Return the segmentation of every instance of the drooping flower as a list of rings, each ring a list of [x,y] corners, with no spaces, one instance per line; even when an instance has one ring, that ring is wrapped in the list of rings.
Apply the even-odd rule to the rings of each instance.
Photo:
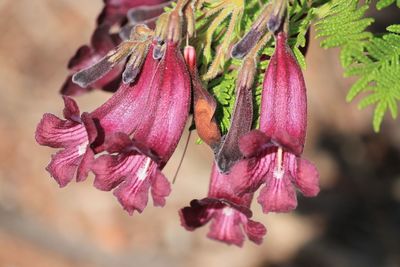
[[[152,57],[153,44],[150,48],[136,82],[129,84],[122,83],[118,91],[103,105],[80,119],[79,112],[75,103],[72,99],[64,97],[70,101],[74,112],[68,110],[65,117],[71,121],[63,121],[50,114],[45,114],[37,130],[36,136],[39,143],[55,147],[65,147],[62,156],[73,159],[73,164],[68,165],[68,171],[64,171],[61,176],[54,172],[52,167],[48,169],[52,176],[63,186],[71,181],[82,157],[88,151],[99,153],[107,150],[121,153],[115,158],[108,156],[106,161],[103,156],[89,163],[96,175],[95,186],[103,190],[110,190],[122,183],[115,192],[121,203],[128,212],[132,213],[134,209],[142,211],[144,202],[140,205],[133,204],[134,196],[130,198],[124,197],[132,188],[128,187],[135,177],[145,180],[141,190],[148,189],[151,183],[155,189],[161,183],[163,190],[159,193],[152,194],[157,206],[162,204],[162,199],[169,191],[169,184],[159,172],[170,158],[178,143],[184,128],[189,113],[190,95],[190,79],[182,56],[176,43],[168,42],[164,57],[159,61]],[[136,149],[132,150],[132,143],[124,142],[126,148],[120,147],[113,150],[116,134],[129,136],[133,138]],[[94,126],[96,134],[95,138],[88,138],[88,132],[79,122],[87,117],[90,124]],[[111,177],[107,177],[99,171],[106,164],[121,167],[121,172],[110,173]],[[59,144],[51,142],[54,135],[58,138],[73,139],[72,142]],[[58,161],[54,161],[49,165],[59,168]],[[79,174],[80,181],[87,176]],[[138,175],[144,167],[144,174]],[[107,185],[107,179],[114,181]],[[143,199],[143,194],[137,197]],[[60,127],[63,131],[57,131]],[[130,176],[126,171],[130,170]],[[52,122],[57,120],[58,124]]]
[[[172,155],[180,139],[189,113],[190,93],[190,80],[185,64],[176,44],[169,42],[166,48],[165,55],[161,60],[147,85],[144,97],[136,97],[134,105],[137,105],[135,130],[131,133],[134,142],[128,141],[127,136],[119,134],[119,138],[110,139],[105,147],[110,153],[119,153],[115,155],[102,155],[93,164],[92,170],[95,174],[95,186],[102,190],[110,190],[116,187],[114,193],[126,211],[132,214],[134,210],[141,212],[147,203],[148,188],[152,187],[152,194],[155,205],[163,205],[165,196],[169,195],[170,189],[169,183],[160,171]],[[148,57],[153,58],[150,50]],[[118,147],[110,150],[110,146]]]
[[[83,180],[87,175],[90,169],[90,164],[94,157],[94,153],[90,147],[97,137],[97,131],[92,119],[89,114],[84,113],[81,118],[79,109],[75,102],[70,97],[63,97],[65,106],[64,111],[64,115],[65,121],[52,114],[46,113],[40,122],[37,127],[35,138],[39,144],[55,148],[65,148],[53,155],[51,161],[46,169],[54,177],[58,184],[62,187],[66,186],[73,178],[76,172],[77,180]]]
[[[107,135],[117,132],[131,133],[139,123],[136,118],[136,110],[143,110],[143,107],[131,103],[140,95],[145,95],[148,83],[155,71],[158,63],[149,55],[146,60],[137,82],[131,86],[123,86],[105,103],[100,107],[85,116],[81,115],[78,107],[75,101],[68,97],[63,96],[65,104],[64,114],[65,120],[61,120],[52,114],[46,113],[39,124],[36,131],[36,139],[39,144],[57,148],[66,148],[62,152],[58,152],[53,158],[47,169],[60,185],[64,186],[72,180],[80,161],[87,151],[93,150],[96,153],[103,151],[102,146]],[[80,173],[79,180],[83,180],[86,176]],[[91,126],[86,128],[83,122]],[[63,160],[57,160],[61,157],[66,158]],[[91,141],[89,143],[89,133],[91,137]]]
[[[106,148],[109,153],[116,153],[116,155],[103,155],[96,159],[92,169],[96,177],[94,183],[97,188],[103,190],[108,191],[116,188],[114,194],[127,212],[132,215],[135,210],[141,213],[147,204],[149,188],[151,192],[155,206],[164,206],[165,202],[165,198],[171,191],[169,182],[161,172],[158,162],[157,156],[144,145],[130,139],[128,135],[122,133],[118,133],[107,139]]]
[[[229,244],[233,244],[238,246],[242,246],[245,238],[245,233],[248,239],[257,244],[261,243],[264,235],[266,234],[266,229],[261,223],[251,220],[252,214],[250,206],[253,196],[252,192],[238,197],[233,190],[231,180],[231,174],[226,175],[220,172],[216,164],[213,164],[208,197],[200,200],[192,200],[189,207],[184,208],[179,211],[182,226],[191,231],[206,224],[211,221],[210,231],[207,236],[212,239],[220,241]]]
[[[261,107],[260,124],[260,129],[276,143],[286,147],[292,151],[295,155],[300,155],[303,151],[305,140],[307,121],[307,103],[305,82],[300,68],[291,50],[287,44],[287,38],[285,32],[279,32],[276,38],[276,47],[275,52],[271,59],[264,78]]]
[[[300,68],[287,44],[285,32],[279,32],[276,37],[276,45],[275,52],[271,59],[265,75],[263,87],[260,120],[260,131],[255,130],[244,136],[240,142],[241,151],[248,160],[239,163],[247,167],[247,174],[243,177],[236,175],[234,179],[236,186],[235,191],[241,193],[255,192],[262,184],[266,184],[261,190],[258,200],[262,207],[264,212],[287,212],[296,208],[297,204],[295,186],[306,196],[314,196],[318,194],[319,190],[318,180],[319,176],[315,166],[307,160],[300,158],[304,146],[306,130],[306,90],[303,76]]]

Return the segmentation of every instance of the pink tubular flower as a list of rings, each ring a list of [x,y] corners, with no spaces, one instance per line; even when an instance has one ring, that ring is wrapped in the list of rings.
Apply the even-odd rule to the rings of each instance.
[[[182,226],[191,231],[206,224],[211,220],[212,221],[208,235],[209,238],[241,247],[244,241],[244,236],[243,231],[251,241],[257,244],[261,244],[263,237],[266,233],[266,229],[261,223],[251,220],[252,214],[250,206],[253,196],[252,192],[241,196],[236,195],[232,189],[231,178],[231,174],[226,175],[221,173],[214,162],[212,169],[211,179],[208,197],[200,200],[192,200],[189,207],[184,208],[179,211]]]
[[[282,32],[277,34],[275,54],[271,58],[264,80],[262,98],[260,124],[260,131],[254,130],[243,137],[240,141],[240,148],[247,160],[239,163],[243,168],[247,168],[247,173],[244,178],[236,174],[234,178],[235,184],[235,191],[239,193],[245,193],[254,192],[265,182],[265,187],[261,189],[258,199],[265,213],[270,212],[287,212],[296,208],[297,204],[295,185],[306,196],[310,197],[318,195],[319,189],[319,175],[314,165],[305,159],[300,158],[304,145],[306,129],[306,90],[302,72],[286,42],[286,34]]]
[[[165,198],[171,191],[169,182],[161,172],[158,165],[156,156],[151,151],[132,140],[126,134],[118,133],[109,138],[107,142],[107,151],[110,153],[119,153],[116,155],[103,155],[96,159],[92,169],[96,176],[94,185],[99,189],[108,191],[116,187],[114,194],[127,212],[132,215],[135,209],[141,213],[147,204],[148,198],[148,192],[151,186],[151,192],[155,206],[164,206],[165,202]]]
[[[46,113],[38,125],[36,132],[36,139],[39,144],[55,148],[65,148],[52,156],[52,159],[46,169],[55,179],[62,188],[71,181],[76,173],[77,180],[83,180],[87,175],[90,169],[90,163],[94,157],[94,153],[90,148],[90,144],[93,143],[97,135],[96,128],[89,114],[85,113],[80,117],[79,108],[73,100],[64,96],[65,109],[64,107],[64,114],[65,120],[62,120],[52,114]]]
[[[291,50],[287,44],[287,38],[285,32],[279,32],[276,38],[276,43],[275,54],[271,57],[269,65],[264,78],[261,106],[260,129],[275,143],[284,146],[296,155],[300,155],[303,151],[305,140],[307,121],[307,109],[306,88],[302,72]]]
[[[142,68],[135,83],[127,84],[122,83],[118,91],[103,105],[89,114],[83,114],[81,119],[79,115],[79,111],[74,101],[66,96],[65,122],[50,114],[45,114],[36,131],[36,138],[39,143],[53,147],[64,147],[64,150],[56,154],[49,166],[48,170],[61,186],[65,186],[72,178],[78,167],[78,180],[83,180],[86,176],[88,171],[86,166],[90,166],[96,174],[95,186],[103,190],[110,190],[122,183],[114,193],[124,207],[130,214],[135,210],[142,211],[147,202],[144,195],[151,186],[155,205],[163,205],[165,196],[169,194],[169,183],[160,172],[171,156],[177,145],[182,133],[189,113],[190,95],[190,79],[182,56],[176,44],[168,41],[164,57],[159,61],[152,57],[153,45],[151,45]],[[105,150],[120,154],[101,156],[95,160],[86,160],[86,153],[99,153]],[[107,165],[112,167],[114,172],[106,172],[103,167]],[[131,136],[134,141],[127,141]]]
[[[132,135],[134,142],[129,142],[126,136],[121,135],[118,139],[112,138],[106,142],[106,148],[111,153],[120,152],[116,155],[108,155],[100,156],[94,163],[92,169],[96,176],[94,185],[101,190],[110,190],[119,185],[114,193],[124,208],[131,214],[135,210],[142,211],[147,202],[147,193],[151,185],[154,205],[164,205],[164,199],[170,192],[169,183],[160,171],[164,166],[174,151],[182,134],[188,116],[190,99],[190,79],[181,54],[176,44],[168,42],[164,56],[158,65],[153,77],[148,85],[145,97],[134,99],[138,106],[136,110],[136,125]],[[110,150],[110,146],[115,146],[117,143],[118,149]],[[149,55],[152,59],[152,51],[149,51]],[[147,104],[147,109],[140,108]]]
[[[57,153],[53,158],[47,169],[60,185],[64,186],[71,181],[84,154],[88,151],[100,152],[104,150],[104,141],[108,135],[117,132],[122,132],[130,134],[140,122],[136,118],[136,110],[143,110],[142,106],[131,104],[134,99],[146,94],[147,90],[148,81],[152,79],[158,63],[149,55],[146,60],[137,82],[133,86],[124,85],[103,105],[91,113],[81,117],[78,107],[74,100],[68,97],[64,96],[65,107],[64,112],[64,116],[67,120],[62,120],[51,114],[45,114],[38,126],[36,132],[36,139],[39,144],[57,148],[65,148],[65,150]],[[86,121],[86,125],[90,125],[91,142],[89,142],[88,131],[84,126],[83,121]],[[78,180],[82,180],[87,176],[80,172]]]

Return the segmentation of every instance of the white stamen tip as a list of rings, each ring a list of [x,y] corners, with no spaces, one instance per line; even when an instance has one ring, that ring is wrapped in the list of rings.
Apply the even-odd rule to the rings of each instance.
[[[225,207],[223,210],[223,214],[226,216],[232,216],[234,214],[234,210],[233,209],[229,207]]]
[[[280,168],[276,169],[275,169],[273,173],[274,178],[279,179],[281,179],[282,178],[284,174],[284,170]]]
[[[137,173],[138,180],[142,181],[143,180],[147,177],[147,173],[150,166],[151,160],[150,158],[146,158],[146,160],[144,164],[144,165],[141,166]]]
[[[87,141],[81,144],[77,147],[78,151],[78,155],[80,156],[84,154],[85,153],[87,148],[88,143]]]

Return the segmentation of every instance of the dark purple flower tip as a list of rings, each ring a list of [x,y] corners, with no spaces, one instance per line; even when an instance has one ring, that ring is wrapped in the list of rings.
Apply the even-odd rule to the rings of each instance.
[[[76,172],[78,182],[86,177],[92,160],[94,156],[93,152],[90,148],[90,143],[96,136],[96,132],[91,132],[90,137],[85,125],[90,126],[90,120],[85,118],[83,124],[79,114],[79,109],[73,99],[64,96],[65,109],[64,114],[66,120],[62,120],[51,114],[45,114],[39,123],[36,130],[36,140],[39,144],[55,148],[64,148],[62,150],[53,155],[51,161],[46,169],[62,188],[72,180]]]
[[[79,48],[74,56],[70,60],[68,64],[68,68],[74,71],[77,71],[85,67],[92,65],[105,55],[112,49],[118,45],[122,41],[116,36],[109,33],[110,29],[110,25],[103,25],[96,28],[91,38],[90,45],[85,45]]]
[[[242,246],[244,239],[243,231],[251,241],[260,244],[266,232],[265,228],[262,224],[250,220],[252,213],[250,209],[253,194],[248,194],[238,195],[232,189],[232,176],[235,169],[233,169],[231,173],[227,175],[220,172],[215,163],[212,168],[211,179],[208,195],[208,197],[201,200],[195,200],[191,201],[190,206],[180,210],[181,225],[191,231],[206,224],[210,221],[212,221],[208,237],[229,244],[233,244],[238,246]],[[242,171],[242,169],[237,170]]]
[[[272,7],[272,11],[269,17],[267,24],[269,30],[274,33],[279,30],[282,26],[285,15],[288,16],[287,11],[287,1],[285,0],[277,0],[273,2]]]
[[[231,54],[232,57],[239,59],[241,59],[245,57],[255,45],[259,40],[263,34],[263,32],[261,32],[256,29],[250,29],[242,39],[232,47]]]
[[[202,200],[194,200],[190,203],[190,207],[186,207],[180,210],[181,225],[190,231],[192,231],[199,227],[203,226],[211,220],[212,221],[209,232],[207,236],[212,239],[223,242],[230,245],[233,244],[242,247],[244,240],[244,232],[250,240],[257,244],[261,244],[263,237],[266,233],[266,229],[261,223],[250,220],[251,212],[248,208],[236,205],[227,201],[207,198]]]
[[[272,141],[297,155],[301,154],[303,150],[305,140],[307,119],[306,117],[307,109],[306,88],[302,72],[292,52],[287,44],[287,38],[285,32],[279,32],[276,38],[276,46],[274,55],[271,57],[269,65],[264,77],[260,119],[260,130],[264,132]]]
[[[239,143],[240,138],[246,134],[251,130],[253,118],[253,96],[252,91],[256,69],[256,64],[254,58],[246,58],[241,67],[238,76],[236,84],[236,97],[229,130],[222,140],[216,152],[215,160],[220,170],[228,174],[233,165],[244,157],[240,150]]]
[[[142,24],[142,23],[156,18],[163,13],[165,7],[169,6],[171,3],[171,1],[159,1],[151,5],[149,3],[145,3],[145,5],[139,6],[129,9],[127,13],[127,17],[130,23],[133,24]]]

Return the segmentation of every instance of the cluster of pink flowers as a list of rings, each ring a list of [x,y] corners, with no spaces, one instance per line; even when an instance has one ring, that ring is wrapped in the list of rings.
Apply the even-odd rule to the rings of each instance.
[[[242,245],[246,236],[253,242],[260,244],[267,230],[261,223],[251,220],[252,214],[250,207],[255,192],[262,186],[258,199],[264,213],[273,212],[287,212],[297,208],[296,187],[306,196],[315,196],[319,193],[318,173],[313,164],[301,157],[306,136],[306,89],[302,73],[287,43],[286,33],[280,29],[275,32],[276,47],[264,77],[259,129],[252,130],[252,85],[238,83],[236,101],[228,134],[222,137],[214,115],[217,104],[211,94],[204,88],[197,72],[196,53],[193,47],[187,46],[182,56],[180,42],[173,33],[160,36],[146,35],[144,39],[136,25],[152,24],[166,3],[131,0],[108,0],[97,24],[90,46],[81,47],[68,66],[77,74],[69,76],[62,90],[65,107],[63,120],[51,114],[45,114],[37,127],[36,139],[39,144],[62,149],[53,155],[47,170],[60,186],[64,188],[71,180],[84,181],[90,171],[95,175],[94,186],[101,190],[112,191],[129,215],[135,211],[142,212],[147,204],[150,190],[154,206],[164,206],[171,189],[169,180],[162,174],[162,170],[172,155],[181,137],[192,105],[195,124],[199,135],[215,152],[215,162],[212,167],[208,197],[198,200],[192,200],[190,206],[182,208],[179,212],[182,226],[189,230],[193,230],[212,221],[208,237],[230,244]],[[93,111],[81,113],[76,103],[70,96],[84,93],[89,88],[102,88],[115,92],[108,101]],[[121,50],[126,44],[124,37],[110,31],[117,25],[123,33],[128,28],[140,36],[140,56],[133,54],[139,43],[131,43],[130,51],[116,61],[109,60],[116,53],[113,49],[119,44]],[[176,21],[171,18],[167,29],[176,31]],[[122,58],[131,56],[127,63]]]

